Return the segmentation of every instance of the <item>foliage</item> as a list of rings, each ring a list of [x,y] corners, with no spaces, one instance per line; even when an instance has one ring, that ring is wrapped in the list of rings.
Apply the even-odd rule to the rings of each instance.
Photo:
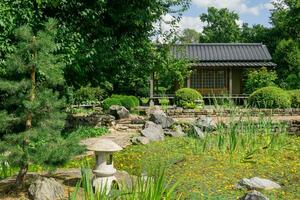
[[[81,86],[77,91],[75,91],[74,95],[74,99],[75,103],[79,104],[84,103],[88,103],[90,104],[97,103],[103,100],[103,98],[105,95],[104,91],[98,87],[84,86],[86,87]]]
[[[133,184],[130,189],[126,184],[119,186],[120,189],[112,188],[112,190],[108,192],[108,188],[104,185],[104,189],[96,192],[93,191],[93,187],[90,180],[92,175],[91,170],[82,167],[82,178],[77,184],[75,192],[71,193],[69,200],[75,200],[81,197],[79,191],[81,184],[83,187],[83,195],[85,199],[102,200],[116,199],[129,200],[135,200],[139,199],[148,200],[159,200],[163,199],[167,200],[180,199],[180,197],[176,197],[176,193],[175,190],[178,185],[171,182],[172,181],[167,181],[163,170],[159,169],[152,173],[153,176],[146,178],[142,177],[138,177],[133,180]]]
[[[183,86],[186,79],[191,73],[191,71],[188,63],[190,63],[185,59],[176,59],[171,55],[170,46],[171,45],[162,45],[158,51],[158,52],[162,60],[158,63],[156,63],[155,74],[154,80],[155,78],[160,89],[161,88],[166,88],[166,92],[172,93],[174,92]],[[182,51],[181,50],[179,46],[177,47],[178,51]]]
[[[175,102],[177,106],[180,106],[186,108],[195,108],[196,106],[196,101],[202,101],[202,97],[200,93],[197,90],[189,88],[183,88],[178,90],[177,89],[175,96]]]
[[[99,127],[95,128],[89,127],[79,127],[74,131],[69,134],[73,135],[70,137],[79,137],[81,139],[94,137],[98,137],[106,134],[108,131],[107,127]]]
[[[227,8],[218,9],[213,7],[209,7],[208,10],[208,14],[204,13],[200,15],[200,19],[202,22],[208,24],[204,26],[203,31],[201,35],[199,40],[200,42],[215,43],[224,43],[235,42],[239,41],[240,34],[240,30],[238,25],[236,21],[239,20],[239,16],[237,13],[229,11]]]
[[[179,38],[180,43],[183,44],[194,43],[198,43],[199,41],[200,33],[193,29],[192,29],[186,28],[188,29],[184,29],[182,34]]]
[[[290,108],[291,106],[291,98],[287,91],[284,90],[280,88],[276,87],[268,86],[270,87],[265,87],[257,90],[253,92],[250,96],[248,100],[249,105],[254,106],[260,108]]]
[[[291,95],[291,104],[292,108],[300,108],[300,89],[296,89],[298,90],[291,90],[287,92]]]
[[[245,91],[249,94],[250,94],[254,91],[263,87],[271,86],[275,86],[275,82],[277,79],[277,75],[275,71],[268,71],[268,69],[264,67],[260,69],[253,69],[248,72],[245,84]]]
[[[109,108],[113,105],[119,105],[121,106],[122,104],[119,98],[115,98],[109,97],[110,98],[106,98],[102,103],[102,106],[104,110],[109,110]]]
[[[44,31],[39,31],[35,34],[32,29],[27,26],[23,26],[16,30],[16,36],[19,40],[13,53],[8,55],[5,64],[5,74],[1,76],[0,83],[0,93],[4,100],[0,105],[2,118],[0,123],[4,123],[3,130],[0,131],[5,134],[0,143],[0,152],[6,152],[3,159],[12,167],[18,167],[20,170],[17,178],[16,187],[21,186],[25,175],[30,164],[37,164],[49,166],[55,166],[63,164],[75,154],[79,149],[76,141],[64,140],[61,136],[61,131],[64,127],[65,119],[65,114],[61,112],[64,106],[64,100],[61,96],[55,89],[64,83],[63,70],[64,65],[60,61],[60,55],[55,55],[56,45],[53,38],[56,32],[55,28],[56,24],[54,20],[49,20],[44,27]]]
[[[299,42],[297,42],[291,39],[287,40],[284,40],[280,41],[276,48],[274,56],[274,60],[276,61],[279,66],[277,70],[279,75],[280,75],[281,85],[282,85],[286,88],[291,89],[296,89],[300,88],[300,82],[299,84],[300,76],[300,46]]]

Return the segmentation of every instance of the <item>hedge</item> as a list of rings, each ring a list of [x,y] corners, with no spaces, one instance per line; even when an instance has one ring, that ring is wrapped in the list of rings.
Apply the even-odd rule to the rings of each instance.
[[[291,106],[291,97],[288,92],[282,89],[277,87],[269,86],[270,87],[265,87],[257,90],[253,92],[250,96],[248,100],[250,106],[260,108],[290,108]]]
[[[196,101],[198,100],[202,102],[203,102],[203,98],[200,93],[196,90],[191,88],[184,88],[177,90],[175,94],[175,104],[178,106],[186,108],[195,108],[196,106]]]

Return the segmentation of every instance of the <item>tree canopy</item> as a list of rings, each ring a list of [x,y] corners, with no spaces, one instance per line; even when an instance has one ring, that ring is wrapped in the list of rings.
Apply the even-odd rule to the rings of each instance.
[[[200,15],[200,20],[205,23],[207,24],[204,28],[199,40],[201,42],[214,43],[218,43],[218,42],[222,43],[235,42],[239,41],[240,29],[238,25],[237,22],[239,20],[239,16],[237,13],[230,11],[226,8],[218,9],[213,7],[209,7],[207,13],[204,13]]]

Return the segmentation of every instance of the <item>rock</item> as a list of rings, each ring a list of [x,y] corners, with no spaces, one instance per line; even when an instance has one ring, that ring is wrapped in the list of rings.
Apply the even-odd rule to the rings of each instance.
[[[250,179],[245,178],[239,181],[239,183],[237,185],[238,188],[247,188],[249,190],[259,189],[268,190],[277,189],[281,188],[281,186],[275,182],[272,181],[267,179],[263,179],[258,177],[254,177]]]
[[[56,200],[63,199],[64,197],[64,190],[63,186],[59,183],[54,180],[56,179],[50,178],[40,177],[34,182],[30,185],[29,190],[29,195],[31,199],[36,200]]]
[[[133,182],[138,178],[134,177],[136,176],[130,175],[125,171],[117,171],[114,175],[118,184],[118,186],[121,186],[119,187],[126,189],[124,190],[128,189],[131,189],[133,185]]]
[[[140,144],[145,145],[149,143],[150,143],[150,141],[147,137],[141,136],[136,136],[138,137],[133,137],[131,140],[131,142],[135,145],[136,145]]]
[[[145,119],[143,117],[139,116],[136,116],[131,119],[131,124],[144,124],[145,123]]]
[[[212,118],[205,116],[201,116],[201,117],[197,119],[194,123],[194,125],[200,128],[201,128],[202,131],[212,131],[216,129],[217,128],[216,124],[212,119]]]
[[[251,191],[244,195],[243,197],[239,198],[239,200],[268,200],[270,199],[266,197],[261,193],[257,191],[253,190],[254,191]]]
[[[169,128],[174,124],[174,120],[170,117],[169,117],[161,110],[155,110],[150,113],[150,118],[148,119],[156,124],[158,124],[162,126],[162,128]]]
[[[164,132],[165,135],[173,137],[182,137],[186,135],[183,131],[181,126],[179,125],[174,126],[172,129],[165,129]]]
[[[129,112],[124,106],[114,105],[109,108],[109,113],[115,117],[117,119],[121,119],[128,118],[129,116]]]
[[[64,185],[71,186],[75,187],[77,183],[81,180],[81,170],[78,168],[74,168],[72,169],[59,169],[51,173],[46,174],[43,176],[50,178],[50,177],[53,178],[58,181],[64,184]]]
[[[197,126],[193,126],[192,128],[193,132],[193,135],[196,137],[200,138],[204,138],[205,137],[205,133],[198,127]]]
[[[146,137],[151,141],[157,141],[164,140],[164,132],[161,125],[159,125],[149,121],[147,121],[144,126],[144,128],[141,132],[141,135]]]

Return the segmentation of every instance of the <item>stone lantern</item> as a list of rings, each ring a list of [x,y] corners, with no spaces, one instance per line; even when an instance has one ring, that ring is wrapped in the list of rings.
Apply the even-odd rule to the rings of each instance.
[[[116,172],[116,170],[113,165],[113,154],[114,152],[122,150],[122,148],[111,140],[103,139],[96,142],[91,146],[87,149],[95,152],[96,161],[96,165],[93,171],[94,175],[92,182],[93,188],[94,186],[95,191],[102,191],[107,190],[105,191],[109,192],[112,186],[114,181],[116,181],[116,179],[114,175]]]

